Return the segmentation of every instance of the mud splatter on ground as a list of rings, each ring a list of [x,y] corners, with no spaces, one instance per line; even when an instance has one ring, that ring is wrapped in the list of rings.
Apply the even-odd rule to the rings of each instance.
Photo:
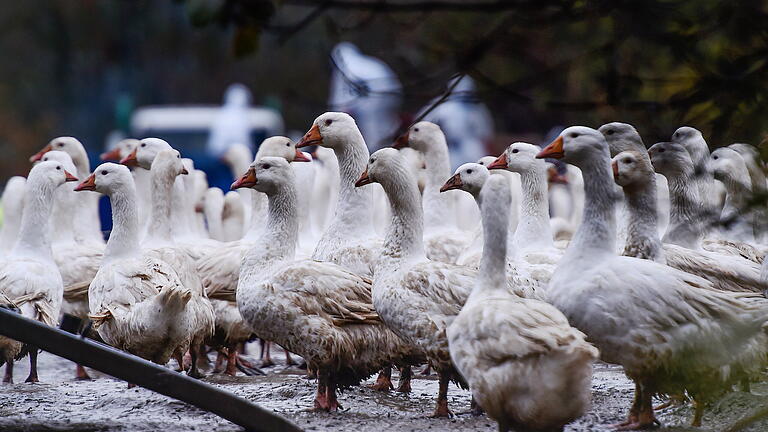
[[[15,372],[16,385],[0,385],[0,430],[13,432],[48,431],[240,431],[238,427],[218,417],[142,388],[127,389],[127,383],[93,372],[93,381],[74,381],[74,364],[44,352],[40,357],[40,384],[23,383],[28,371],[26,359],[18,363]],[[495,423],[486,417],[473,417],[468,414],[470,394],[455,387],[450,390],[450,406],[458,414],[452,419],[429,419],[438,385],[434,377],[417,377],[413,383],[413,392],[408,395],[375,392],[365,387],[354,388],[339,396],[344,411],[332,414],[310,413],[315,389],[315,382],[306,378],[304,371],[279,364],[268,369],[268,375],[258,377],[211,375],[205,380],[289,417],[307,431],[344,431],[357,432],[380,431],[496,431]],[[633,385],[617,367],[600,364],[596,368],[593,383],[593,409],[582,418],[566,427],[566,431],[608,431],[611,424],[621,421],[631,400]],[[708,408],[705,417],[705,428],[687,428],[693,411],[686,405],[673,407],[659,413],[659,419],[666,426],[659,431],[721,431],[726,426],[757,407],[768,405],[768,384],[762,383],[753,385],[751,393],[734,392]],[[762,422],[745,430],[751,432],[768,431],[768,422]],[[283,359],[281,352],[275,352],[275,359]]]

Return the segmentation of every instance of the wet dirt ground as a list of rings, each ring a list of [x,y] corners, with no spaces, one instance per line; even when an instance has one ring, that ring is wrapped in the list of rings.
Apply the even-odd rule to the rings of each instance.
[[[73,363],[43,352],[39,358],[40,384],[23,383],[28,371],[28,359],[18,362],[14,372],[16,384],[0,386],[0,431],[240,431],[239,427],[214,415],[142,388],[128,389],[125,382],[89,370],[94,379],[90,381],[75,381]],[[451,387],[449,395],[450,407],[457,415],[451,419],[432,419],[427,417],[432,411],[437,388],[436,377],[415,376],[412,394],[380,393],[363,386],[346,391],[339,398],[344,409],[336,413],[318,413],[309,411],[313,401],[316,382],[306,378],[305,371],[284,365],[282,353],[274,349],[274,358],[278,365],[265,369],[269,375],[248,377],[240,374],[236,377],[209,374],[205,380],[286,416],[308,431],[394,432],[411,431],[496,431],[495,423],[485,416],[475,417],[469,415],[470,392]],[[566,427],[566,431],[611,431],[610,425],[622,421],[631,400],[633,386],[618,367],[598,363],[595,369],[592,387],[593,407],[585,416]],[[719,431],[753,410],[768,405],[768,383],[753,384],[751,393],[734,392],[706,409],[703,428],[688,427],[693,412],[688,404],[668,408],[657,415],[664,426],[659,431]],[[750,432],[768,431],[768,421],[763,421],[743,430]],[[258,354],[258,347],[250,347],[250,354]]]

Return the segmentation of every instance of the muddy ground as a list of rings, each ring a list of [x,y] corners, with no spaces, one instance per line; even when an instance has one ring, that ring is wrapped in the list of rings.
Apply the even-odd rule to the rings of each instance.
[[[126,383],[92,371],[93,381],[74,381],[74,364],[44,352],[39,358],[41,383],[31,384],[23,382],[28,372],[28,361],[24,358],[15,369],[15,385],[0,385],[0,431],[240,431],[238,427],[216,416],[142,388],[127,389]],[[340,394],[343,411],[331,414],[310,412],[316,383],[306,378],[304,371],[284,365],[282,356],[279,352],[274,356],[279,365],[266,369],[269,375],[249,377],[240,375],[234,378],[221,375],[209,375],[205,380],[286,416],[307,430],[364,432],[371,431],[496,431],[495,422],[485,417],[472,417],[469,413],[470,392],[452,387],[449,394],[450,406],[458,415],[452,419],[429,419],[437,389],[436,377],[415,377],[412,394],[378,393],[363,386]],[[597,431],[610,430],[610,425],[622,420],[631,401],[632,385],[618,367],[599,364],[596,368],[593,381],[593,408],[581,419],[566,427],[566,431]],[[657,414],[664,427],[660,431],[719,431],[759,406],[768,406],[768,383],[754,384],[751,394],[734,392],[706,410],[703,428],[688,428],[692,412],[688,405],[672,407]],[[768,431],[768,420],[744,430],[751,432]],[[252,347],[249,353],[258,353],[258,347]]]

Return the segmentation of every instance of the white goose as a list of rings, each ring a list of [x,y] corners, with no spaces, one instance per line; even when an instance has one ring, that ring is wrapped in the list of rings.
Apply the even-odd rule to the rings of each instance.
[[[334,150],[339,164],[340,178],[339,193],[334,218],[319,240],[312,256],[315,260],[335,263],[353,273],[368,277],[372,276],[380,243],[375,234],[373,227],[372,191],[356,189],[354,185],[356,179],[363,170],[369,155],[368,149],[354,119],[346,113],[328,112],[317,117],[310,129],[298,143],[297,148],[314,145],[330,148]]]
[[[491,174],[504,176],[509,181],[512,199],[510,209],[510,233],[513,234],[517,227],[519,220],[520,208],[520,204],[522,200],[522,190],[520,176],[520,174],[506,170],[495,170],[490,173]],[[476,163],[487,168],[487,167],[493,163],[497,157],[488,155],[481,158]],[[479,189],[475,192],[470,192],[476,202],[479,195]],[[508,237],[511,241],[512,236]]]
[[[764,170],[764,165],[757,148],[749,144],[743,143],[735,143],[727,146],[734,150],[742,156],[749,172],[753,194],[760,195],[765,194],[768,187]],[[768,241],[768,218],[765,210],[758,209],[755,218],[755,234],[759,243],[764,244]]]
[[[670,224],[662,240],[666,243],[671,243],[695,250],[701,249],[726,255],[740,256],[760,264],[763,260],[766,251],[748,243],[724,240],[703,239],[706,229],[705,224],[712,223],[710,218],[703,216],[699,189],[696,185],[696,168],[687,150],[680,144],[662,142],[654,144],[648,151],[655,171],[662,174],[667,178],[670,194]]]
[[[187,306],[194,296],[191,290],[184,287],[180,277],[170,265],[155,257],[155,253],[142,251],[139,242],[140,235],[136,210],[136,193],[132,175],[126,166],[106,162],[74,190],[94,190],[109,196],[112,208],[113,226],[100,268],[89,288],[89,302],[91,317],[99,334],[106,343],[159,364],[165,364],[174,355],[181,355],[188,350],[195,331],[195,321]]]
[[[226,151],[221,159],[230,169],[233,179],[239,178],[243,173],[247,171],[250,165],[254,160],[254,155],[251,149],[246,145],[242,143],[233,143]],[[266,210],[265,208],[257,207],[260,213],[251,213],[254,208],[252,204],[253,196],[256,195],[252,190],[246,188],[242,188],[237,191],[241,198],[244,211],[244,224],[241,229],[241,233],[246,233],[252,225],[263,225]]]
[[[20,228],[22,214],[24,206],[24,198],[26,194],[26,178],[19,176],[14,176],[7,181],[0,202],[3,212],[3,222],[0,231],[0,256],[7,254],[12,249],[16,242]]]
[[[726,200],[720,216],[720,221],[723,235],[727,238],[742,242],[755,242],[754,221],[754,212],[748,208],[748,202],[752,195],[752,184],[748,168],[743,157],[733,149],[722,146],[710,154],[710,166],[716,179],[724,184],[726,191]]]
[[[452,379],[464,388],[467,384],[456,370],[450,358],[445,330],[464,304],[474,283],[477,271],[466,267],[430,260],[426,256],[422,234],[423,230],[423,217],[416,180],[399,152],[392,148],[384,148],[374,153],[370,158],[367,168],[355,185],[360,186],[375,182],[381,184],[387,194],[391,206],[392,218],[376,268],[373,286],[373,305],[386,325],[406,341],[423,352],[431,365],[439,374],[439,392],[434,416],[439,417],[451,416],[447,398],[448,384]]]
[[[237,191],[228,191],[223,198],[223,205],[221,217],[222,221],[223,241],[230,242],[241,240],[244,234],[243,229],[246,225],[245,210],[242,197]],[[251,206],[253,212],[258,208]],[[257,198],[251,197],[252,201]],[[252,224],[249,226],[258,226]]]
[[[180,175],[189,175],[177,150],[166,149],[155,152],[145,147],[140,147],[138,160],[151,159],[152,208],[147,233],[141,245],[145,251],[171,265],[179,276],[184,288],[192,294],[185,311],[192,320],[192,336],[190,348],[191,364],[188,375],[196,378],[203,377],[197,368],[197,357],[204,342],[214,334],[214,310],[205,293],[202,281],[196,269],[195,263],[185,250],[177,246],[172,235],[171,204],[173,190],[176,178]],[[177,357],[180,368],[184,369],[182,354]],[[141,154],[146,151],[156,154],[145,156]]]
[[[146,227],[151,207],[151,177],[148,169],[139,168],[136,163],[124,163],[132,167],[132,172],[137,192],[137,210],[139,225],[143,230]],[[118,162],[128,161],[134,151],[140,144],[139,139],[124,139],[117,143],[113,149],[100,155],[101,161],[113,161]]]
[[[267,195],[269,200],[267,224],[259,239],[248,252],[243,260],[237,290],[237,302],[241,315],[259,337],[273,341],[290,351],[301,355],[318,375],[318,390],[315,402],[316,409],[334,411],[339,408],[335,391],[358,383],[383,367],[404,360],[410,352],[409,348],[381,322],[371,303],[370,281],[346,271],[335,264],[310,260],[293,261],[297,240],[298,222],[295,174],[284,158],[266,157],[254,163],[249,171],[234,184],[232,188],[251,187]]]
[[[590,404],[592,364],[598,357],[598,350],[584,341],[584,334],[570,326],[564,315],[552,306],[541,301],[525,299],[510,293],[507,287],[506,274],[508,219],[511,196],[508,182],[501,176],[491,176],[481,190],[481,212],[484,235],[489,241],[485,243],[480,271],[472,292],[458,315],[447,329],[451,357],[459,372],[467,379],[474,398],[490,417],[497,421],[501,432],[513,429],[538,430],[559,430],[566,424],[584,414]]]
[[[768,286],[760,279],[760,266],[752,261],[737,256],[725,255],[703,250],[694,250],[670,243],[662,244],[658,234],[654,179],[655,175],[649,159],[633,150],[620,152],[613,160],[612,164],[615,181],[623,188],[629,216],[626,244],[623,255],[652,260],[704,278],[711,282],[716,288],[727,291],[763,292]]]
[[[243,321],[238,312],[235,297],[242,261],[247,251],[253,247],[263,229],[263,224],[252,224],[246,234],[240,239],[209,250],[197,260],[197,269],[202,278],[207,294],[212,300],[216,314],[216,333],[215,344],[227,348],[228,359],[225,373],[234,376],[239,365],[244,372],[249,373],[255,369],[237,355],[238,345],[246,342],[253,333]],[[267,157],[280,157],[291,162],[306,162],[310,160],[298,150],[291,139],[281,136],[266,138],[261,144],[256,159]],[[252,213],[264,212],[263,206],[266,196],[262,193],[252,190],[252,194],[245,195],[251,197]],[[269,347],[265,346],[262,368],[274,364],[269,354]],[[229,191],[225,198],[232,196],[232,202],[237,202],[232,194],[237,194],[237,191]],[[286,364],[294,364],[290,356],[286,351]]]
[[[101,195],[94,193],[87,193],[80,199],[80,203],[77,207],[78,212],[77,219],[81,221],[89,221],[85,223],[75,225],[75,233],[78,243],[95,243],[100,245],[104,244],[98,210],[98,202]],[[82,179],[87,177],[90,173],[90,164],[88,156],[84,146],[80,141],[73,137],[60,137],[52,139],[43,149],[29,159],[32,163],[41,160],[44,154],[49,151],[54,150],[63,151],[70,155],[74,164],[77,169],[77,176]]]
[[[222,219],[222,215],[224,207],[224,193],[220,188],[212,187],[206,191],[203,203],[203,211],[205,218],[206,224],[210,237],[215,240],[224,241],[224,233]]]
[[[623,365],[626,374],[636,383],[636,398],[623,429],[638,429],[652,426],[655,422],[651,398],[655,394],[689,394],[699,402],[729,386],[731,367],[745,369],[751,365],[759,367],[763,353],[754,343],[756,337],[765,338],[762,328],[768,320],[766,300],[750,294],[722,292],[714,289],[708,281],[651,261],[615,255],[616,232],[615,221],[616,187],[612,179],[609,147],[601,133],[591,128],[575,126],[568,128],[537,156],[560,158],[581,168],[585,182],[586,200],[583,221],[550,282],[547,299],[568,317],[570,323],[580,329],[600,350],[602,360]],[[698,403],[694,421],[700,420],[702,404]]]
[[[630,124],[618,122],[613,122],[602,125],[598,130],[604,135],[609,146],[612,157],[624,151],[635,151],[647,157],[647,151],[642,139],[636,129]],[[669,226],[670,210],[670,195],[669,188],[666,177],[661,174],[656,174],[654,179],[656,190],[656,195],[657,201],[656,205],[659,236],[663,236]]]
[[[53,258],[49,228],[54,194],[57,188],[66,182],[78,180],[74,176],[65,170],[61,163],[50,161],[39,163],[31,169],[26,184],[27,198],[22,217],[20,230],[17,241],[9,254],[0,260],[0,293],[6,296],[20,311],[23,316],[53,326],[57,326],[63,295],[63,283]],[[0,344],[0,359],[7,363],[4,382],[12,383],[13,360],[28,353],[30,357],[30,371],[26,382],[38,382],[37,367],[37,348],[32,347],[22,350],[21,345],[5,339],[5,343]]]
[[[457,228],[455,206],[456,196],[453,192],[441,193],[440,188],[450,175],[450,162],[447,144],[445,136],[439,126],[430,122],[422,121],[411,126],[407,132],[397,139],[394,148],[411,147],[422,154],[426,165],[426,181],[422,198],[424,218],[424,239],[428,259],[451,263],[456,263],[459,256],[472,242],[469,234]]]

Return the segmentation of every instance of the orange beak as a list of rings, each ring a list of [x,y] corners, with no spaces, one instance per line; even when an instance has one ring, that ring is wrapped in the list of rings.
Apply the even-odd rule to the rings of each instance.
[[[504,152],[493,162],[486,168],[491,169],[507,169],[508,167],[508,162],[506,154],[506,152]]]
[[[100,155],[100,159],[103,161],[119,160],[120,158],[120,149],[116,147],[116,148],[113,149],[107,152],[105,152]]]
[[[257,184],[257,179],[256,177],[255,168],[251,167],[246,173],[234,182],[231,186],[231,190],[233,190],[246,187],[246,188],[250,188]]]
[[[53,150],[52,145],[48,144],[36,154],[30,157],[29,161],[33,163],[41,160],[45,153],[49,152],[49,151]]]
[[[368,169],[366,167],[366,169],[362,174],[360,178],[355,182],[355,187],[360,187],[369,184],[373,183],[373,182],[369,177],[368,173]]]
[[[560,159],[564,157],[563,142],[562,136],[560,136],[556,139],[536,155],[536,158],[540,159],[547,158],[551,158]]]
[[[91,191],[95,190],[95,173],[92,173],[87,179],[75,187],[74,191]]]
[[[78,181],[78,178],[73,175],[67,171],[66,170],[64,171],[65,175],[65,182]]]
[[[444,192],[450,190],[456,189],[460,189],[463,184],[461,177],[459,173],[457,173],[447,180],[445,184],[440,188],[440,192]]]
[[[322,145],[323,139],[320,133],[317,125],[313,125],[310,129],[302,138],[296,146],[297,149],[309,146],[316,145]]]
[[[619,172],[618,165],[616,161],[613,161],[611,165],[612,165],[612,169],[614,180],[616,180],[619,176]]]
[[[406,132],[398,137],[393,145],[393,148],[398,149],[404,148],[409,146],[409,133],[407,130]]]
[[[137,149],[134,149],[130,154],[121,160],[120,159],[120,163],[129,167],[134,167],[138,166],[137,153]]]
[[[303,152],[297,149],[294,157],[293,162],[311,162],[311,160],[305,156]]]

